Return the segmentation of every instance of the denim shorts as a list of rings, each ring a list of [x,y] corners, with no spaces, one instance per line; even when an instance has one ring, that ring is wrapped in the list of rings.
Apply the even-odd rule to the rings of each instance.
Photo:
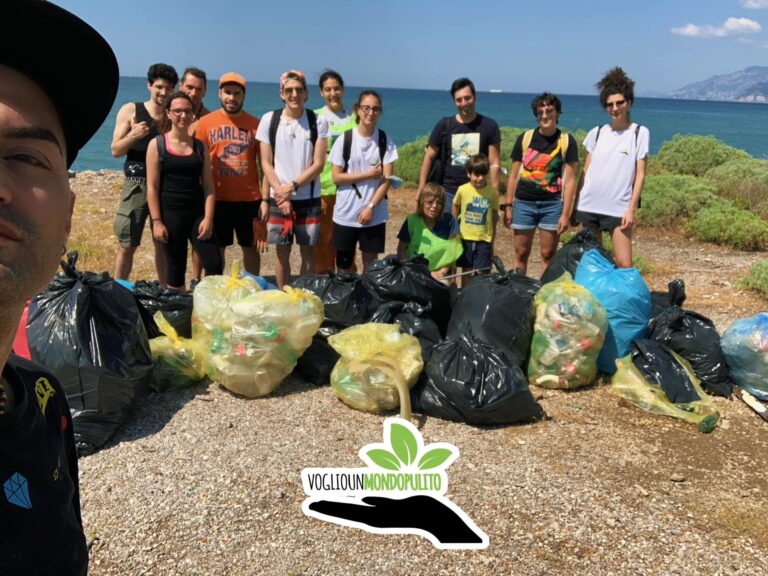
[[[537,228],[544,230],[555,232],[562,212],[563,205],[562,200],[548,201],[534,201],[515,199],[513,210],[512,228],[515,230],[534,230]]]

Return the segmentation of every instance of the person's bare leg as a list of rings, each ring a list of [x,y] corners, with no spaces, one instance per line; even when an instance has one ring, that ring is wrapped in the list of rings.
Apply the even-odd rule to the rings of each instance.
[[[115,279],[128,280],[132,269],[134,254],[138,247],[130,247],[118,246],[115,260],[114,277]]]
[[[282,289],[285,285],[290,283],[290,256],[292,245],[276,245],[276,261],[275,265],[276,283],[278,288]]]
[[[559,236],[556,231],[550,231],[541,229],[539,236],[540,242],[541,266],[541,274],[545,271],[549,263],[556,252],[558,246]]]
[[[632,259],[632,227],[622,230],[617,226],[611,230],[611,234],[613,245],[614,258],[616,263],[619,268],[629,268],[633,266]]]
[[[154,240],[155,260],[156,271],[158,280],[161,286],[167,286],[167,259],[164,247],[161,242]]]
[[[309,246],[299,245],[301,260],[299,275],[302,276],[309,274],[313,274],[315,269],[315,246]]]
[[[379,253],[374,253],[362,252],[362,256],[363,272],[364,272],[368,269],[369,265],[373,262],[379,257]]]
[[[252,274],[256,275],[260,275],[260,254],[258,248],[254,246],[250,247],[242,246],[243,260],[243,266],[245,270]]]
[[[526,273],[535,231],[535,229],[529,230],[514,230],[514,238],[515,260],[514,268],[519,269]]]
[[[197,253],[196,253],[193,248],[192,253],[192,276],[191,280],[195,281],[199,281],[202,277],[202,265],[199,257]]]

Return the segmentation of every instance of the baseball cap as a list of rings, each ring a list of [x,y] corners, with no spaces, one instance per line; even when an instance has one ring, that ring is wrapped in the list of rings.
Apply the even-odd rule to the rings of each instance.
[[[47,95],[58,113],[66,141],[67,165],[71,166],[80,150],[100,127],[111,110],[117,91],[119,79],[118,65],[111,47],[99,33],[78,17],[50,2],[42,0],[1,0],[0,5],[0,64],[16,70],[37,83]],[[95,89],[85,94],[75,86],[75,80],[83,75]]]
[[[246,81],[243,76],[233,72],[229,72],[231,73],[226,73],[220,77],[219,84],[219,88],[227,84],[236,84],[240,86],[246,91]]]
[[[281,91],[284,87],[285,83],[289,80],[296,80],[302,83],[302,84],[306,90],[307,86],[305,76],[300,70],[291,69],[281,74],[279,82]]]

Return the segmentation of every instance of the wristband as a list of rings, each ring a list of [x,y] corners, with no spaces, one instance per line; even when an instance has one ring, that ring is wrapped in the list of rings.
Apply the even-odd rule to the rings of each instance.
[[[375,209],[375,204],[372,202],[370,202],[367,206],[368,208],[372,210]]]
[[[157,222],[163,220],[160,218],[151,218],[152,223],[153,222]]]
[[[296,193],[299,191],[300,187],[298,183],[294,181],[291,182],[293,188],[293,192]]]

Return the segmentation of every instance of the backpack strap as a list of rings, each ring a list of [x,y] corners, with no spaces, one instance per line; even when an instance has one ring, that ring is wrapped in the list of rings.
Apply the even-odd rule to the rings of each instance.
[[[194,148],[195,152],[200,160],[204,162],[204,143],[200,140],[196,138],[194,140]]]
[[[601,124],[599,127],[598,125],[595,141],[596,144],[599,138],[600,133],[602,126]]]
[[[564,164],[566,162],[566,154],[569,147],[570,139],[567,133],[561,131],[561,134],[559,140],[561,151],[561,156]]]
[[[282,113],[282,109],[278,109],[273,111],[270,121],[269,132],[269,142],[272,149],[272,163],[274,167],[275,154],[276,150],[276,137]]]
[[[521,148],[523,158],[526,150],[530,147],[534,132],[533,128],[524,132],[522,140],[522,146]]]
[[[343,146],[342,151],[344,164],[342,172],[347,173],[349,165],[353,135],[352,133],[354,129],[348,130],[343,134]],[[352,183],[351,185],[358,199],[362,199],[362,195],[356,183]]]
[[[164,163],[166,159],[167,155],[167,149],[164,134],[159,134],[154,137],[157,146],[158,154],[159,170],[159,174],[158,191],[162,189],[162,185],[164,168]]]
[[[314,110],[307,108],[306,110],[310,132],[310,141],[312,145],[314,155],[314,148],[316,144],[318,137],[317,116]],[[310,200],[314,197],[315,184],[315,180],[313,179],[310,185]]]
[[[379,129],[378,140],[380,162],[383,168],[385,154],[387,146],[387,135],[383,130]]]

